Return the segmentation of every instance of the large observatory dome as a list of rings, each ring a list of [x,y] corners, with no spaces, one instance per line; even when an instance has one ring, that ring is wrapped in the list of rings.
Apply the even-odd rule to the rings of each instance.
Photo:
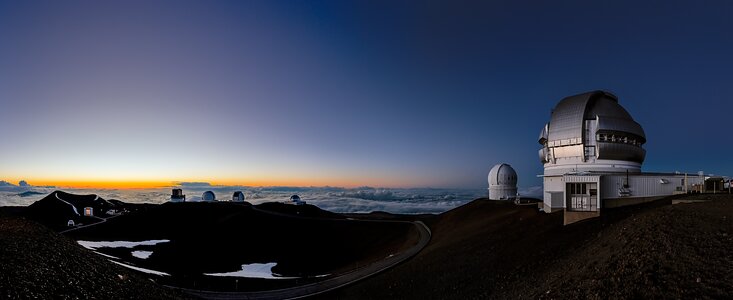
[[[515,170],[508,164],[503,163],[493,166],[488,175],[489,191],[489,199],[494,200],[507,200],[516,198],[517,192],[517,175]]]
[[[640,172],[646,151],[641,147],[646,141],[646,136],[642,128],[618,102],[618,98],[609,92],[601,91],[595,91],[563,98],[552,111],[550,121],[544,126],[538,141],[543,147],[539,152],[540,159],[545,167],[545,175],[557,175],[575,172]]]

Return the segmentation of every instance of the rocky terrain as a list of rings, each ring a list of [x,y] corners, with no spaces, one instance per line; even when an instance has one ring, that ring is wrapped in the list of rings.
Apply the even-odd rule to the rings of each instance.
[[[440,215],[395,215],[379,212],[368,214],[335,214],[310,206],[298,206],[273,203],[255,206],[244,203],[195,203],[134,206],[124,215],[67,234],[72,238],[95,240],[126,240],[169,239],[173,241],[156,246],[148,261],[131,259],[129,248],[107,253],[153,268],[186,275],[183,281],[144,275],[110,263],[107,259],[81,247],[72,240],[31,221],[7,215],[24,215],[24,209],[16,207],[0,209],[0,298],[48,297],[54,295],[64,298],[176,298],[185,296],[163,288],[159,284],[177,283],[189,287],[231,290],[234,283],[192,275],[231,265],[232,257],[240,263],[278,261],[278,272],[299,276],[297,269],[315,273],[327,270],[347,270],[357,264],[367,264],[415,243],[408,227],[396,224],[352,220],[421,220],[433,231],[430,244],[414,257],[380,274],[316,297],[331,299],[579,299],[693,298],[716,299],[733,297],[733,196],[726,194],[677,196],[641,205],[604,210],[601,217],[563,226],[563,213],[540,213],[535,205],[516,205],[510,202],[479,199]],[[244,290],[271,289],[289,285],[288,281],[255,279]],[[673,199],[706,200],[702,202],[672,204]]]
[[[81,247],[72,240],[48,229],[40,224],[25,219],[0,214],[0,298],[5,299],[178,299],[190,298],[189,296],[164,288],[152,282],[143,275],[110,262],[105,258]]]
[[[465,299],[472,298],[495,299],[588,299],[671,298],[733,298],[733,198],[729,195],[698,195],[674,197],[643,205],[605,210],[602,217],[562,226],[562,213],[544,214],[529,206],[515,206],[509,203],[478,200],[438,216],[431,226],[433,233],[431,244],[413,259],[381,275],[328,294],[327,299]],[[672,198],[712,199],[712,201],[671,205]]]

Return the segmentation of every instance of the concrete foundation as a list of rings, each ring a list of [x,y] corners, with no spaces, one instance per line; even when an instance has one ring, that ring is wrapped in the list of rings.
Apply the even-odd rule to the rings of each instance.
[[[564,225],[566,225],[574,223],[583,220],[598,217],[600,216],[600,211],[569,211],[565,210],[564,213]]]

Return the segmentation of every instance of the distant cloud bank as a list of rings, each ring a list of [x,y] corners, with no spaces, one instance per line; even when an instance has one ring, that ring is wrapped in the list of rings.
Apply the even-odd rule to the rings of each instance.
[[[243,191],[247,201],[256,204],[267,202],[287,202],[292,194],[297,194],[308,203],[330,211],[342,213],[366,213],[376,211],[405,214],[442,213],[478,198],[486,196],[486,189],[436,189],[432,188],[398,189],[366,187],[352,188],[328,187],[257,187],[212,185],[206,182],[178,182],[175,187],[183,189],[189,201],[199,201],[204,191],[211,190],[216,194],[217,200],[230,200],[234,191]],[[168,201],[171,191],[168,187],[155,189],[65,189],[69,192],[83,194],[96,194],[106,199],[115,199],[135,203],[162,203]],[[28,205],[44,197],[53,190],[53,187],[40,187],[32,186],[22,181],[17,185],[4,181],[0,181],[0,206],[23,206]],[[540,197],[542,193],[541,185],[520,189],[520,194],[525,197]],[[20,192],[38,192],[42,194],[27,193],[21,196]]]

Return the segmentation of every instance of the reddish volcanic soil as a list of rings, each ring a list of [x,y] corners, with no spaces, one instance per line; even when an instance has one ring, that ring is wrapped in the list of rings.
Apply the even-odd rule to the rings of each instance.
[[[434,234],[430,245],[414,258],[380,275],[327,294],[326,298],[363,299],[442,299],[491,298],[506,299],[529,298],[571,299],[594,298],[731,298],[733,293],[733,198],[727,195],[685,196],[696,199],[707,197],[715,201],[700,203],[671,205],[670,199],[638,206],[605,210],[602,217],[562,227],[562,213],[548,214],[539,212],[535,206],[518,206],[504,202],[477,200],[439,216],[430,224]]]

